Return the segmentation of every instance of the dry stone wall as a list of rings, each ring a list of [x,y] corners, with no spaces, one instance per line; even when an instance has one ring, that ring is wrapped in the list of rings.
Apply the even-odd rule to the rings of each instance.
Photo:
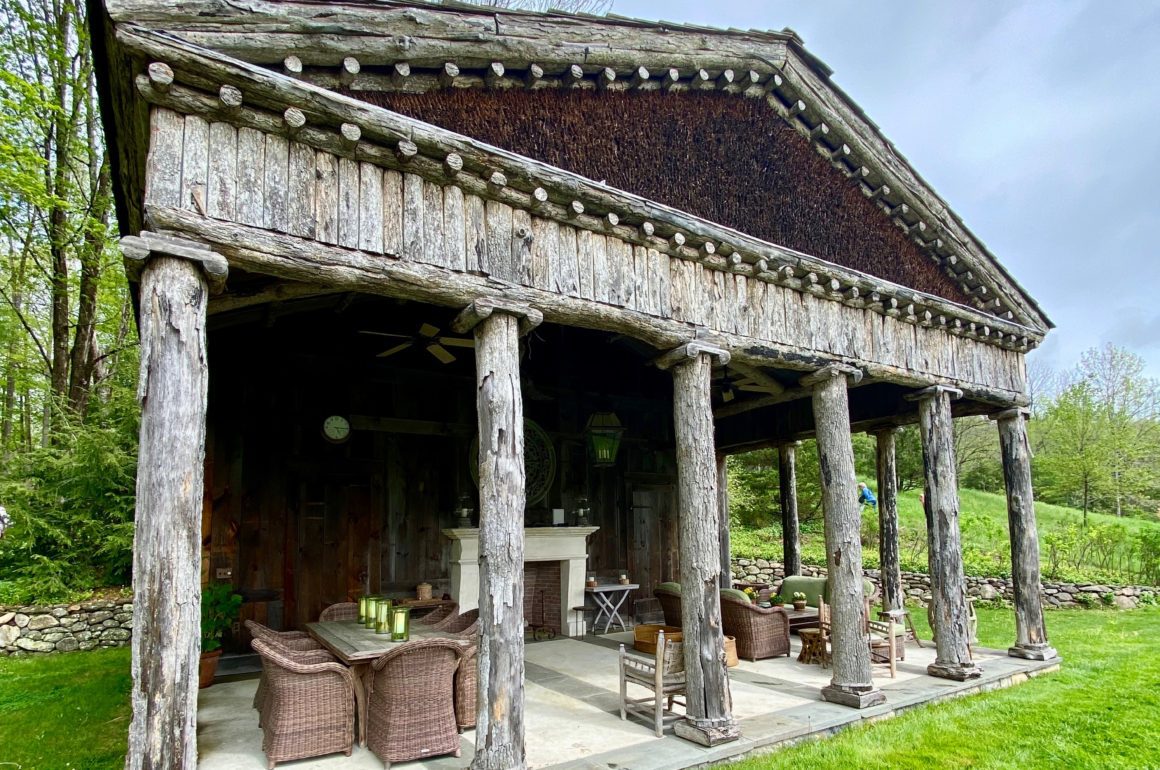
[[[77,604],[45,606],[0,606],[0,656],[12,656],[90,650],[100,647],[120,647],[129,645],[133,620],[132,604],[108,600],[98,600]]]
[[[1086,583],[1081,584],[1042,582],[1045,606],[1068,608],[1106,605],[1105,596],[1111,593],[1113,605],[1122,609],[1131,609],[1148,600],[1160,600],[1160,587],[1148,586],[1126,586]],[[776,590],[784,577],[783,564],[762,559],[733,558],[732,573],[734,581],[767,582]],[[966,576],[967,594],[984,600],[997,600],[1013,601],[1013,583],[1007,578]],[[902,572],[902,588],[908,600],[925,606],[930,599],[930,576],[922,573]],[[801,573],[811,576],[825,576],[825,567],[803,565]],[[863,573],[877,585],[879,581],[879,570],[867,569]]]

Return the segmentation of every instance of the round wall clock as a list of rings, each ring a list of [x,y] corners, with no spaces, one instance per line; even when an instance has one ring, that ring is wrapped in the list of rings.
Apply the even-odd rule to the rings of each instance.
[[[340,443],[344,442],[349,438],[351,430],[348,419],[339,415],[333,415],[328,417],[323,421],[322,432],[325,439],[333,443]]]

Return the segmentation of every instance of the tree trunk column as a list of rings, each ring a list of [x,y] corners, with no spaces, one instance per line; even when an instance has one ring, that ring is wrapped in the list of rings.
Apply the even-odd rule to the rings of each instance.
[[[1009,649],[1009,656],[1037,660],[1044,660],[1056,657],[1057,653],[1048,643],[1041,593],[1039,551],[1030,464],[1031,455],[1026,428],[1026,410],[1016,409],[1003,412],[995,417],[1000,434],[1003,468],[1008,505],[1016,629],[1016,644]]]
[[[732,587],[731,559],[730,520],[727,463],[727,458],[724,454],[717,458],[718,529],[720,556],[720,587],[725,588]]]
[[[477,300],[457,317],[452,326],[459,334],[474,329],[477,380],[478,449],[480,506],[479,527],[479,623],[476,753],[470,766],[475,770],[525,769],[523,589],[525,484],[523,407],[521,390],[518,342],[522,326],[527,329],[543,320],[538,311],[512,306],[497,301]]]
[[[720,562],[718,482],[710,389],[712,364],[728,364],[728,351],[695,341],[679,347],[655,361],[661,369],[671,369],[674,380],[674,417],[678,471],[679,511],[680,575],[682,590],[682,624],[686,681],[686,718],[675,725],[676,735],[708,747],[737,739],[741,734],[732,714],[731,694],[725,661],[720,598],[722,572]]]
[[[827,557],[829,602],[831,606],[831,641],[833,672],[832,682],[820,691],[824,700],[857,708],[865,708],[885,702],[885,694],[872,683],[870,656],[866,635],[860,528],[861,523],[848,409],[847,377],[861,379],[861,371],[849,367],[837,365],[827,367],[802,379],[800,384],[811,389],[825,517],[825,540]]]
[[[932,592],[931,623],[936,642],[936,661],[927,667],[930,675],[963,681],[981,675],[981,669],[972,663],[969,648],[969,612],[962,558],[953,427],[950,405],[951,399],[961,396],[961,391],[943,386],[932,386],[906,398],[918,401],[926,490],[925,509],[928,532],[928,558]]]
[[[133,565],[133,588],[136,623],[131,641],[132,711],[125,767],[129,770],[196,768],[197,762],[196,725],[200,647],[201,539],[205,429],[208,382],[205,327],[209,287],[203,269],[224,284],[226,259],[194,244],[195,257],[171,253],[180,249],[159,249],[142,237],[127,237],[121,241],[129,273],[139,280],[140,377],[138,390],[141,412]]]
[[[903,608],[904,597],[902,593],[899,545],[899,532],[897,499],[898,489],[895,448],[897,428],[890,428],[876,432],[880,563],[880,575],[884,610],[898,610]]]
[[[785,576],[801,575],[800,530],[798,512],[796,474],[796,448],[801,445],[799,441],[778,446],[779,474],[779,490],[783,536],[783,570]]]

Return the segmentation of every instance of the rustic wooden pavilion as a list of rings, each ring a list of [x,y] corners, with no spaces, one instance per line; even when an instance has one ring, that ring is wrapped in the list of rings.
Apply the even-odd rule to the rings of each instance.
[[[905,423],[921,423],[937,656],[930,675],[960,679],[979,675],[969,653],[952,434],[954,416],[991,414],[999,424],[1008,494],[1018,634],[1010,655],[1048,659],[1024,408],[1028,404],[1024,359],[1052,326],[1045,314],[844,92],[793,32],[734,31],[626,19],[395,2],[93,1],[93,33],[126,267],[138,300],[143,408],[138,489],[130,767],[194,767],[199,598],[202,582],[228,580],[247,597],[247,615],[287,629],[314,619],[321,607],[366,591],[410,590],[425,580],[482,610],[476,768],[523,767],[523,623],[584,634],[584,617],[569,613],[568,596],[585,573],[630,572],[646,597],[660,580],[682,583],[689,712],[677,734],[708,745],[738,737],[723,658],[718,589],[729,581],[724,456],[760,446],[780,447],[787,573],[800,570],[794,490],[794,442],[815,436],[821,461],[833,619],[833,678],[823,697],[858,709],[882,701],[861,636],[863,586],[851,432],[878,436],[884,604],[900,607],[893,430]]]

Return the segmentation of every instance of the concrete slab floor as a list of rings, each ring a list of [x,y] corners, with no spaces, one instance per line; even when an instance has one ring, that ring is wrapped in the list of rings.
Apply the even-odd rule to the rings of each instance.
[[[792,636],[792,656],[754,662],[743,661],[729,672],[735,715],[741,725],[742,740],[708,749],[673,736],[671,726],[659,740],[643,719],[620,720],[617,650],[621,642],[631,649],[632,632],[530,644],[526,648],[526,746],[529,768],[559,770],[681,770],[834,731],[870,719],[884,718],[916,705],[1014,684],[1034,675],[1058,669],[1060,660],[1032,661],[1008,657],[1005,651],[975,648],[975,660],[984,670],[981,678],[963,683],[929,677],[925,668],[936,656],[929,641],[921,649],[911,642],[893,680],[885,666],[874,666],[874,681],[888,696],[884,705],[860,711],[821,701],[820,689],[830,681],[830,670],[796,662],[799,640]],[[220,683],[200,692],[198,722],[200,770],[261,770],[266,767],[255,710],[251,706],[256,679]],[[357,746],[350,758],[340,754],[284,764],[294,770],[381,770],[383,763],[366,749]],[[402,769],[445,770],[468,767],[474,752],[474,730],[461,736],[461,756],[392,765]]]

